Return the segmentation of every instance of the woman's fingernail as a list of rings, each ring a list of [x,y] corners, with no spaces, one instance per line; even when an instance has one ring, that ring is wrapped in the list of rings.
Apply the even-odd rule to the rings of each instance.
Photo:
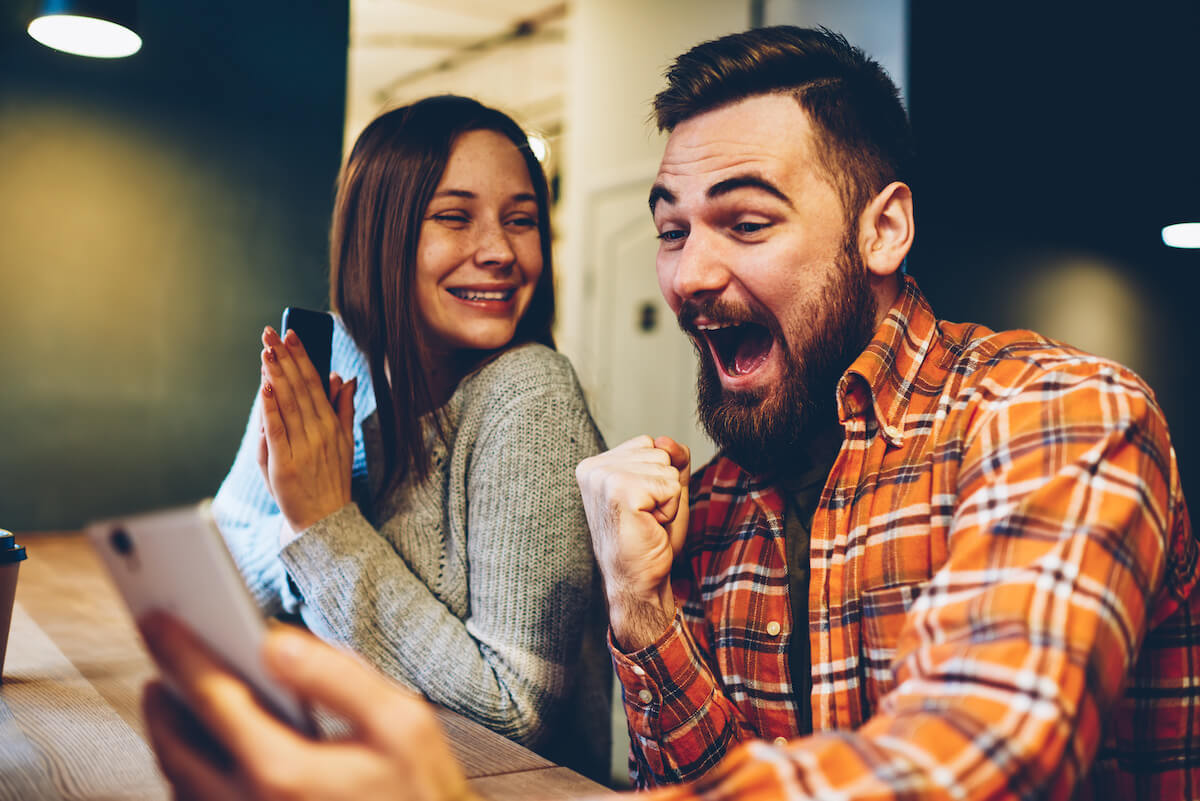
[[[277,354],[275,348],[272,346],[268,346],[267,351],[267,357],[268,361],[273,362],[277,362]]]
[[[272,396],[274,391],[272,386],[269,382],[265,382],[263,389],[263,394],[268,397]]]

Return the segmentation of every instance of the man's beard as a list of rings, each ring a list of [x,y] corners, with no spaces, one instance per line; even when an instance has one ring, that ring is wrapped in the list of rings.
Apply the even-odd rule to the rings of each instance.
[[[805,311],[813,316],[807,333],[791,350],[776,318],[764,311],[738,309],[717,301],[686,301],[680,312],[681,326],[691,334],[699,356],[698,415],[706,431],[726,455],[751,473],[766,474],[784,472],[807,461],[807,448],[816,432],[836,425],[835,393],[839,378],[870,341],[875,329],[876,305],[860,255],[851,237],[844,245],[831,281],[823,290],[820,302]],[[722,387],[713,353],[690,324],[700,314],[717,321],[753,322],[767,328],[780,348],[784,362],[784,375],[778,385],[746,391],[727,391]]]

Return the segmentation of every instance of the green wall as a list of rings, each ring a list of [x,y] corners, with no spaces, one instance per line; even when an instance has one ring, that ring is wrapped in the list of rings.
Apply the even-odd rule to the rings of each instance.
[[[219,1],[200,4],[142,0],[143,51],[121,62],[86,59],[47,50],[24,35],[21,9],[5,9],[0,32],[0,307],[0,421],[0,526],[20,531],[74,528],[102,516],[190,501],[213,493],[233,457],[257,383],[258,332],[288,304],[325,305],[327,228],[343,127],[347,18],[345,4]]]

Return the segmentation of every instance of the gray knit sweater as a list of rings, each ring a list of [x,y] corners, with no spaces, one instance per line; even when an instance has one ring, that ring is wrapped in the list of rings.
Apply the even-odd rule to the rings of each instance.
[[[214,500],[214,512],[234,556],[265,613],[297,612],[316,634],[356,650],[385,672],[436,701],[588,775],[605,776],[608,760],[607,661],[602,642],[605,623],[588,531],[574,475],[576,463],[603,448],[568,360],[542,345],[514,347],[463,380],[443,409],[447,443],[438,441],[427,426],[433,468],[424,482],[409,478],[385,494],[380,485],[383,451],[366,364],[339,324],[334,337],[334,369],[347,379],[357,374],[354,501],[303,532],[282,550],[277,542],[281,518],[255,463],[258,432],[253,413],[233,468]]]

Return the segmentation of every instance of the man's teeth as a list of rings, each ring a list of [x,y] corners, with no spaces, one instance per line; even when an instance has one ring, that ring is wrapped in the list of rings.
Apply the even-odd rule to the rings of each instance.
[[[741,325],[741,323],[714,323],[712,324],[700,324],[696,326],[697,329],[703,331],[713,331],[736,327]]]
[[[457,297],[467,300],[478,301],[505,301],[511,298],[515,290],[511,289],[505,290],[493,290],[489,291],[452,288],[449,291]]]

